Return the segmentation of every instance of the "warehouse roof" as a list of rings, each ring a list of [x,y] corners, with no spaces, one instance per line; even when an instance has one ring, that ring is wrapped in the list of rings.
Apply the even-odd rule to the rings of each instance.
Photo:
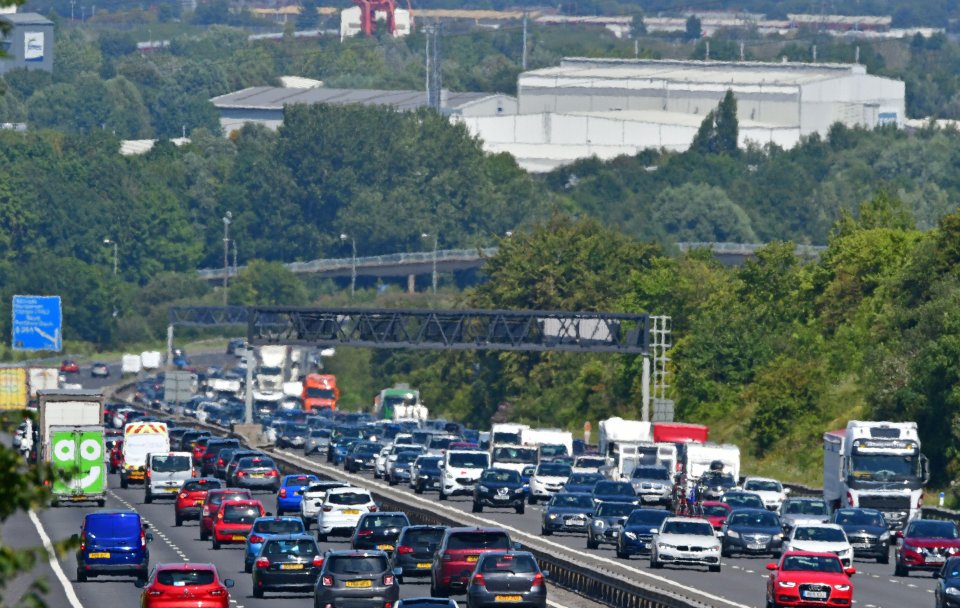
[[[638,80],[698,84],[746,85],[798,85],[855,74],[866,74],[865,66],[857,64],[742,62],[674,60],[565,58],[559,67],[547,68],[525,72],[520,76],[520,84],[524,85],[524,80],[543,78],[598,80]]]
[[[0,15],[0,19],[8,22],[14,25],[53,25],[52,21],[41,15],[36,13],[12,13]]]
[[[244,109],[281,110],[284,106],[294,104],[318,104],[322,103],[339,105],[352,104],[390,106],[400,110],[411,110],[427,106],[425,92],[408,90],[334,89],[322,87],[313,88],[252,87],[213,98],[211,102],[220,109]],[[445,92],[442,97],[444,108],[458,108],[464,105],[490,96],[490,93],[458,92]]]

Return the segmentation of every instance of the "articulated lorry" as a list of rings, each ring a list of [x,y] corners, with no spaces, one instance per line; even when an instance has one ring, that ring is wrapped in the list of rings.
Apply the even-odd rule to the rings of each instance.
[[[335,374],[307,374],[303,380],[301,399],[304,411],[309,412],[315,409],[319,410],[324,409],[335,411],[340,394]]]
[[[374,397],[374,413],[381,420],[401,420],[424,421],[429,417],[428,411],[421,401],[419,391],[411,388],[406,384],[396,384],[393,388],[383,389]]]
[[[107,486],[107,472],[105,458],[103,416],[103,395],[98,391],[60,389],[38,391],[39,428],[40,448],[37,456],[44,462],[50,463],[55,475],[52,487],[54,507],[66,502],[94,501],[101,507],[105,505]]]
[[[852,420],[848,422],[846,429],[824,433],[824,467],[823,492],[825,501],[834,508],[849,507],[873,508],[882,512],[892,529],[902,530],[909,521],[921,515],[924,487],[929,478],[927,458],[922,454],[916,422],[877,422]]]

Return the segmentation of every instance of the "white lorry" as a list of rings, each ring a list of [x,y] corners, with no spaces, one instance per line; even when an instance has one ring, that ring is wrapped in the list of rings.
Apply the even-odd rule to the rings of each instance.
[[[558,429],[537,429],[527,428],[521,430],[521,444],[527,446],[536,446],[541,448],[541,455],[542,459],[552,458],[558,456],[573,456],[573,435],[571,432]]]
[[[139,374],[143,367],[141,356],[127,353],[122,355],[121,360],[121,375],[134,375]]]
[[[652,424],[648,422],[628,420],[618,417],[613,417],[599,422],[599,454],[604,457],[615,458],[621,444],[637,444],[653,441]]]
[[[107,470],[104,461],[103,396],[98,390],[38,390],[39,430],[40,447],[38,453],[40,461],[47,462],[58,473],[51,487],[55,506],[67,501],[95,501],[101,508],[105,503],[107,484]]]
[[[491,446],[496,445],[514,445],[518,446],[523,444],[522,439],[522,432],[530,428],[529,425],[508,423],[496,423],[492,425],[489,442]]]
[[[50,391],[60,388],[60,374],[58,368],[48,368],[30,367],[27,371],[29,402],[36,405],[39,391]]]
[[[262,395],[271,394],[282,394],[282,386],[285,379],[285,369],[289,348],[284,345],[267,345],[258,347],[256,351],[258,362],[255,375],[255,400],[257,397],[256,392]]]
[[[927,458],[922,454],[916,422],[878,422],[853,420],[848,422],[846,429],[824,433],[824,471],[823,486],[824,500],[834,508],[852,507],[871,508],[883,512],[886,520],[893,529],[902,530],[908,521],[921,516],[924,487],[929,478]]]
[[[165,453],[170,452],[170,443],[167,424],[163,422],[154,422],[135,422],[127,423],[124,428],[123,461],[120,472],[121,478],[121,487],[126,489],[130,483],[145,483],[146,465],[147,455],[151,453]]]
[[[687,445],[683,467],[688,481],[698,480],[705,473],[714,469],[714,463],[721,463],[723,473],[731,475],[734,481],[739,480],[740,472],[740,450],[738,446],[730,444],[723,444],[707,443],[705,444],[691,444]]]

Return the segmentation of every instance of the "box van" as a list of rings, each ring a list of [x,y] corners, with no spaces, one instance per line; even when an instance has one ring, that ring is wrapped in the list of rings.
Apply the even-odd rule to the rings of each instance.
[[[148,454],[146,464],[145,495],[144,502],[150,504],[154,498],[165,497],[175,499],[184,482],[196,476],[192,455],[190,452],[169,452],[158,454]]]
[[[76,555],[77,563],[76,581],[84,582],[90,577],[101,575],[132,575],[141,580],[147,580],[149,568],[149,551],[146,545],[153,540],[153,534],[146,532],[147,526],[136,511],[121,510],[103,510],[86,514],[79,536],[79,548]]]

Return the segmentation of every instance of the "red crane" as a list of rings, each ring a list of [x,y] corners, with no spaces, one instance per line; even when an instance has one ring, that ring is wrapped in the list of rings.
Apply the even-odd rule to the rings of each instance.
[[[397,6],[396,0],[353,0],[356,5],[361,9],[361,30],[367,36],[372,36],[376,29],[376,12],[383,12],[386,16],[386,26],[390,35],[395,35],[397,31],[395,13]],[[406,0],[407,8],[410,15],[411,30],[413,26],[413,12],[410,0]]]

